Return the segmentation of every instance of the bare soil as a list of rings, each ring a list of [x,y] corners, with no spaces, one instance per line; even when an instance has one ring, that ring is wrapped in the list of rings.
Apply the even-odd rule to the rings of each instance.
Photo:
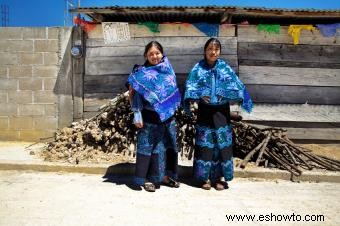
[[[84,152],[78,153],[80,162],[95,163],[114,163],[112,164],[127,162],[134,162],[135,158],[129,155],[120,154],[114,153],[105,153],[101,151],[93,151],[95,152],[88,153]],[[325,144],[305,144],[300,146],[307,148],[312,151],[312,153],[325,156],[330,158],[335,159],[340,161],[340,144],[329,145]],[[61,159],[59,155],[58,157],[58,153],[54,154],[49,153],[48,155],[42,153],[42,157],[49,161],[66,161]],[[256,165],[249,161],[248,167],[252,167]],[[236,163],[243,160],[234,158]],[[74,163],[73,161],[69,163]]]
[[[340,160],[340,144],[305,144],[300,146],[310,149],[313,153],[334,159],[339,160]]]
[[[79,161],[79,163],[108,163],[113,164],[130,162],[134,162],[135,158],[132,156],[114,153],[105,153],[101,151],[95,151],[90,153],[77,153]],[[42,143],[21,142],[11,141],[4,142],[0,142],[0,148],[18,146],[16,147],[21,148],[27,150],[30,154],[38,156],[46,161],[57,162],[70,162],[65,158],[60,158],[57,153],[48,153],[48,155],[43,151],[45,145]],[[340,144],[304,144],[300,146],[310,149],[313,153],[335,159],[340,161]],[[236,159],[236,163],[242,160]],[[249,162],[248,166],[253,166]],[[69,163],[75,163],[74,161]]]

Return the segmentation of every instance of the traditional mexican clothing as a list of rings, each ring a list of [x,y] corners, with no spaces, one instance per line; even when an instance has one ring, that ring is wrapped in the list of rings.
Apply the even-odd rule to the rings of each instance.
[[[218,59],[213,67],[210,67],[205,60],[202,60],[194,66],[188,77],[186,84],[185,97],[185,102],[195,100],[199,102],[197,123],[196,128],[195,150],[194,161],[194,176],[201,181],[206,181],[209,179],[214,182],[218,181],[222,175],[227,182],[233,179],[232,138],[232,128],[230,122],[230,102],[242,102],[241,106],[248,112],[251,112],[253,105],[248,92],[243,84],[229,65],[225,61]],[[210,97],[210,102],[207,103],[201,98],[206,97]]]
[[[135,122],[143,120],[143,128],[139,129],[137,135],[137,153],[135,178],[135,182],[139,185],[143,185],[146,179],[156,184],[161,182],[165,174],[175,179],[177,178],[178,152],[176,141],[176,124],[173,116],[180,104],[180,94],[177,86],[175,73],[167,57],[163,57],[162,61],[158,64],[153,66],[149,65],[137,66],[129,76],[127,81],[135,92],[132,99],[132,109],[135,114]]]

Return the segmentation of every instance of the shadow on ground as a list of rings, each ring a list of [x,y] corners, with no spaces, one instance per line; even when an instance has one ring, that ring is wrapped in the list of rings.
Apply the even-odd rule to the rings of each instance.
[[[139,186],[135,185],[133,180],[134,178],[135,164],[133,163],[119,163],[121,164],[111,165],[111,166],[107,168],[107,170],[105,174],[102,178],[104,179],[103,182],[113,183],[119,185],[125,185],[131,189],[136,191],[140,191],[143,189]],[[186,185],[198,188],[200,187],[197,181],[195,181],[192,177],[192,167],[190,166],[179,166],[178,169],[179,174],[179,178],[178,181],[182,184],[186,184]],[[167,186],[165,185],[160,185],[163,186]]]

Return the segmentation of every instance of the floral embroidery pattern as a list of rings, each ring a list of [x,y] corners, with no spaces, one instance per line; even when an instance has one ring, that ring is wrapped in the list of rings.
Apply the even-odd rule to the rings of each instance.
[[[252,112],[253,105],[249,94],[246,88],[230,66],[226,62],[221,59],[218,59],[214,68],[209,68],[204,60],[202,60],[194,66],[189,75],[186,84],[185,99],[199,99],[204,96],[208,96],[211,97],[212,93],[216,93],[218,95],[224,99],[220,102],[237,101],[242,101],[242,107],[248,112]],[[216,80],[215,88],[214,92],[212,92],[213,82]]]
[[[179,107],[181,99],[179,91],[177,87],[176,78],[175,74],[169,61],[167,57],[163,57],[162,62],[157,65],[148,67],[142,66],[137,67],[128,77],[128,82],[136,92],[137,92],[148,101],[158,114],[159,114],[161,121],[164,121],[171,117],[178,107]]]

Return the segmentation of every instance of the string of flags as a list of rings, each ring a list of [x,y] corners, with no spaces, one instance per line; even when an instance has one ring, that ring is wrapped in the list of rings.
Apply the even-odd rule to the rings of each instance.
[[[329,37],[340,36],[340,31],[336,30],[340,27],[340,23],[335,23],[337,24],[317,24],[315,28],[313,25],[290,25],[288,28],[288,34],[292,36],[293,41],[294,45],[295,45],[299,44],[300,34],[301,34],[301,30],[308,30],[312,32],[316,30],[319,30],[321,34],[325,37]],[[258,24],[257,27],[259,31],[264,31],[268,33],[275,33],[279,34],[280,32],[280,25],[270,25]]]
[[[315,31],[316,28],[312,25],[290,25],[288,29],[288,34],[290,34],[292,36],[294,45],[297,45],[299,43],[299,39],[301,30],[305,29],[303,30]]]
[[[297,45],[299,42],[301,30],[307,30],[312,32],[319,29],[321,35],[325,37],[329,37],[340,36],[340,23],[335,23],[333,24],[316,24],[316,26],[310,25],[290,25],[288,28],[288,34],[292,37],[294,45]],[[128,40],[131,38],[129,27],[129,23],[113,22],[102,22],[102,26],[104,41],[105,44],[111,44],[117,42]],[[218,37],[219,35],[220,24],[204,23],[194,23],[190,24],[209,37]],[[271,34],[280,34],[281,26],[277,24],[258,24],[256,29],[260,32],[265,32]],[[86,21],[78,17],[74,19],[74,24],[81,26],[87,33],[94,29],[97,23],[91,22]],[[151,22],[139,22],[138,25],[147,27],[150,32],[155,33],[160,33],[160,28],[159,23]],[[184,23],[182,24],[188,25],[188,23]],[[174,24],[178,24],[178,22]],[[222,24],[222,26],[226,24]]]
[[[94,22],[90,22],[85,20],[78,16],[76,17],[74,17],[74,24],[79,26],[82,27],[83,30],[88,33],[88,32],[92,31],[96,26],[98,24]]]
[[[279,34],[280,32],[280,25],[274,24],[258,24],[257,27],[258,31],[264,31],[268,33],[274,33]]]
[[[150,31],[154,33],[158,33],[160,32],[159,27],[159,23],[151,22],[139,22],[138,25],[146,26]]]
[[[219,24],[202,23],[193,23],[193,27],[194,26],[203,33],[207,35],[205,36],[212,37],[217,37],[219,34]]]
[[[316,25],[321,34],[325,37],[327,37],[340,36],[340,31],[337,31],[338,28],[340,28],[340,23],[337,23],[333,24],[318,24]]]

